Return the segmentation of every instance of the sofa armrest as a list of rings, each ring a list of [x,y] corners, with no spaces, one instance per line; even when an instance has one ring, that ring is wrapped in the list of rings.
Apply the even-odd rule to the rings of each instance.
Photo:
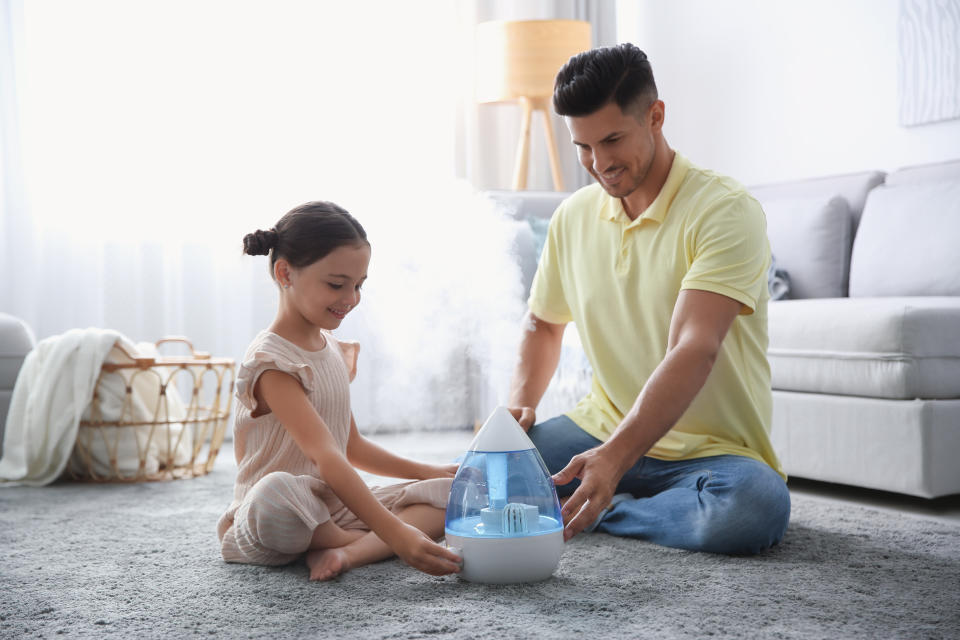
[[[36,344],[34,333],[26,322],[9,314],[0,313],[0,457],[2,454],[6,420],[13,391],[18,374],[27,355]]]

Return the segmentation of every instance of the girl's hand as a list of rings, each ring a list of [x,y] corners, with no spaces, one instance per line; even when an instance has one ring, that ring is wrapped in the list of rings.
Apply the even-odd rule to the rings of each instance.
[[[425,534],[411,525],[404,523],[397,542],[393,545],[393,549],[402,560],[412,567],[430,575],[439,576],[459,572],[463,559],[447,548],[434,542]]]
[[[422,471],[419,479],[423,480],[437,478],[454,478],[459,467],[459,463],[439,464],[432,464],[422,463]]]

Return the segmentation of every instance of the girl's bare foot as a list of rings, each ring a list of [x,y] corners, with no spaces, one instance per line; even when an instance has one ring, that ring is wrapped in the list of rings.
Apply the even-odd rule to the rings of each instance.
[[[329,520],[318,526],[314,531],[309,549],[314,550],[341,547],[345,546],[355,541],[363,536],[366,532],[362,530],[353,529],[351,530],[344,530]]]
[[[310,580],[329,580],[350,569],[363,566],[392,557],[395,553],[375,533],[353,530],[337,532],[321,525],[314,537],[314,542],[320,542],[321,535],[328,544],[334,536],[346,535],[353,540],[344,546],[333,545],[329,548],[320,548],[309,550],[305,560],[310,570]],[[445,510],[424,504],[415,504],[406,507],[397,514],[401,521],[411,524],[425,533],[429,537],[434,539],[440,536],[443,530]]]
[[[310,570],[309,580],[314,581],[324,581],[329,580],[339,575],[350,568],[347,555],[342,548],[312,550],[307,553],[306,558],[306,563]]]

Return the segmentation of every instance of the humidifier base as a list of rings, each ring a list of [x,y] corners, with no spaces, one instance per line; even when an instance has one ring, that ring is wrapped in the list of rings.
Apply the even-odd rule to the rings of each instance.
[[[459,576],[467,581],[480,583],[503,584],[541,581],[550,577],[556,569],[563,551],[564,543],[562,530],[538,535],[507,538],[487,538],[463,537],[446,532],[446,545],[459,548],[463,560],[463,566]]]

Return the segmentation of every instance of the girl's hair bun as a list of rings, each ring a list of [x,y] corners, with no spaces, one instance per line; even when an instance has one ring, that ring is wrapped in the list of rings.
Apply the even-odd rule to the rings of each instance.
[[[278,235],[276,231],[272,229],[270,230],[258,230],[245,236],[243,240],[244,248],[244,253],[250,255],[267,255],[271,249],[276,246],[278,239]]]

